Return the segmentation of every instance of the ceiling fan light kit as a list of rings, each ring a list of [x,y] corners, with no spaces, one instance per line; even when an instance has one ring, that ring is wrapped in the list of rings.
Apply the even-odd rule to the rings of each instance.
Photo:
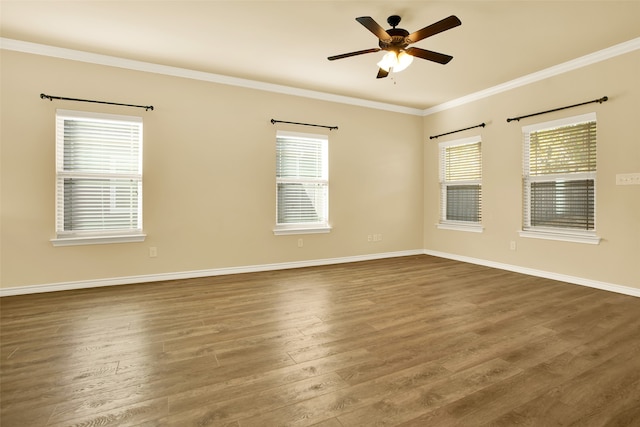
[[[407,68],[413,61],[413,56],[409,55],[405,51],[401,51],[397,53],[394,51],[390,51],[385,54],[380,62],[377,63],[378,67],[388,72],[399,72]]]
[[[397,15],[391,15],[386,22],[393,27],[385,31],[373,18],[366,16],[355,19],[377,37],[379,48],[373,48],[327,57],[331,61],[368,53],[378,52],[382,50],[387,52],[378,64],[379,70],[376,78],[386,78],[389,73],[402,71],[410,65],[415,57],[442,64],[448,63],[453,57],[448,55],[415,47],[409,47],[409,45],[439,33],[455,27],[461,25],[461,21],[456,16],[452,15],[413,33],[401,28],[396,28],[402,19]]]

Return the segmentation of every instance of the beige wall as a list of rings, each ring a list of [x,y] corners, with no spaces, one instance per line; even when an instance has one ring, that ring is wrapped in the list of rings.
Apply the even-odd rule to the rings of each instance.
[[[636,288],[640,288],[640,186],[616,186],[616,174],[640,172],[640,52],[636,51],[452,109],[425,117],[425,208],[424,241],[425,249],[440,252]],[[592,112],[597,114],[597,145],[596,224],[598,235],[603,239],[599,245],[562,242],[518,237],[522,222],[522,126]],[[438,175],[438,142],[452,140],[478,134],[482,136],[483,164],[483,220],[484,232],[480,234],[437,229],[439,192]],[[506,118],[537,112],[599,98],[606,95],[610,100],[602,104],[593,104],[507,123]],[[434,135],[474,125],[486,121],[487,126],[429,141],[428,135]],[[516,242],[516,251],[510,250],[510,241]]]
[[[640,288],[640,186],[615,186],[615,174],[640,172],[640,80],[640,51],[631,53],[436,114],[420,117],[256,90],[1,50],[1,245],[0,286],[5,288],[184,272],[426,249],[431,251],[626,286]],[[54,115],[57,108],[144,116],[144,229],[148,236],[144,243],[55,247],[49,241],[54,235]],[[598,120],[597,230],[603,242],[593,245],[521,238],[521,125],[596,111]],[[275,212],[274,151],[276,129],[327,133],[330,138],[330,220],[334,228],[330,234],[273,236]],[[480,134],[483,141],[483,234],[438,230],[438,142]],[[154,112],[121,107],[39,99],[42,92],[52,95],[154,105]],[[505,118],[606,96],[611,100],[511,123]],[[340,126],[338,131],[270,124],[270,118]],[[488,126],[433,140],[427,137],[482,122]],[[368,234],[383,234],[382,242],[367,242]],[[158,258],[149,258],[150,246],[158,247]],[[511,240],[517,243],[517,251],[509,250]],[[304,247],[297,248],[297,239],[304,238]]]
[[[190,271],[353,256],[422,249],[423,153],[421,117],[256,90],[1,50],[1,208],[1,286],[5,288]],[[55,108],[144,116],[144,229],[148,237],[143,243],[55,247],[49,241],[54,235],[54,144]],[[329,134],[330,177],[330,222],[334,228],[330,234],[275,236],[272,231],[275,220],[275,134],[277,129]],[[43,94],[155,106],[155,111],[94,104],[41,100],[39,96]],[[270,124],[270,118],[340,126],[338,131]],[[383,234],[381,242],[368,242],[368,234]],[[158,258],[149,258],[150,246],[157,246]],[[297,246],[298,238],[303,238],[303,248]]]

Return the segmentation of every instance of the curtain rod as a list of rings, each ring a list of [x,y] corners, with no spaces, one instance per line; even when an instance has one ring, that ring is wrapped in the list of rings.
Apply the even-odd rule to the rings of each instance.
[[[336,129],[337,131],[338,127],[336,126],[330,126],[313,124],[294,122],[277,120],[273,119],[271,119],[271,123],[273,124],[278,123],[282,123],[299,125],[308,126],[318,127],[327,128],[330,130]]]
[[[132,107],[139,108],[143,108],[147,111],[150,110],[154,110],[154,106],[147,106],[128,104],[119,103],[102,101],[73,98],[55,96],[47,95],[41,92],[40,97],[42,99],[49,99],[50,101],[57,100],[65,100],[83,102],[96,103],[112,105]]]
[[[436,139],[443,136],[459,132],[475,128],[479,127],[483,127],[483,129],[486,125],[484,122],[483,123],[465,128],[437,135],[428,137],[431,139]]]
[[[589,101],[568,106],[553,109],[545,111],[517,117],[511,118],[506,119],[507,122],[515,121],[519,121],[521,119],[539,115],[571,108],[588,104],[595,103],[602,103],[607,101],[609,97],[605,96],[604,97],[597,99]]]

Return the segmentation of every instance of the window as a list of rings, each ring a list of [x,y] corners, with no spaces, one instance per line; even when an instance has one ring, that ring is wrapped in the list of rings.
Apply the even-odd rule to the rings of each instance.
[[[523,127],[524,147],[524,167],[523,188],[524,200],[523,237],[533,237],[591,243],[598,243],[599,239],[595,234],[596,143],[596,117],[594,113]]]
[[[440,175],[441,195],[440,206],[441,210],[439,228],[481,232],[481,207],[482,195],[481,186],[482,174],[481,141],[480,136],[448,142],[439,143],[440,155]]]
[[[142,227],[142,121],[140,117],[121,116],[63,110],[58,110],[56,114],[56,232],[57,238],[52,240],[54,245],[109,243],[143,240]]]
[[[331,229],[328,223],[328,137],[324,135],[307,134],[278,131],[276,137],[276,171],[277,203],[276,234],[327,232]]]

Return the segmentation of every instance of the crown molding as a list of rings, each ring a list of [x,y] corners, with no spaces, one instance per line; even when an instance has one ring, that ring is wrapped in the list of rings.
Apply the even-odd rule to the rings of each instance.
[[[114,67],[208,82],[240,87],[288,95],[363,107],[406,114],[420,116],[424,112],[420,109],[344,96],[252,80],[170,66],[163,65],[111,56],[35,43],[12,39],[0,38],[0,49],[70,60]]]
[[[640,37],[630,40],[560,64],[515,79],[468,95],[446,102],[424,110],[422,115],[426,116],[460,106],[507,91],[523,86],[561,74],[606,60],[640,49]]]
[[[315,91],[216,74],[134,60],[23,41],[14,39],[0,38],[0,49],[15,51],[108,66],[165,75],[277,93],[375,109],[419,116],[426,116],[460,106],[545,79],[606,60],[640,49],[640,37],[638,37],[595,52],[512,80],[426,109],[420,109]]]

